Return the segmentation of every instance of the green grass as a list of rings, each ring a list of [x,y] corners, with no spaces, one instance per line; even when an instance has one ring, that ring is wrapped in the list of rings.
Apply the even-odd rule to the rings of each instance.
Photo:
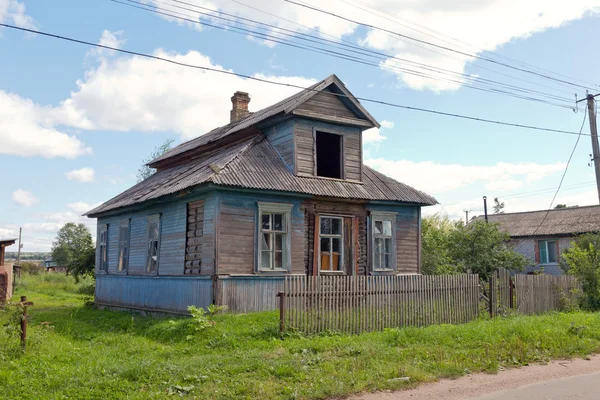
[[[557,358],[579,357],[600,351],[600,318],[598,314],[580,312],[567,314],[557,313],[534,317],[517,316],[492,320],[480,320],[464,325],[442,325],[423,328],[395,329],[359,335],[340,335],[332,334],[310,337],[278,334],[278,314],[273,312],[244,315],[221,315],[216,317],[217,326],[195,335],[191,320],[186,318],[150,318],[124,312],[101,311],[84,305],[86,283],[76,285],[69,277],[55,276],[26,277],[16,295],[27,295],[32,302],[28,347],[25,355],[18,350],[18,338],[11,337],[8,345],[0,334],[0,384],[2,399],[108,399],[119,398],[138,399],[176,397],[207,399],[261,399],[326,398],[364,391],[405,388],[418,383],[480,371],[495,373],[501,366],[510,367]],[[0,329],[8,316],[0,312]],[[410,376],[409,384],[394,378]]]

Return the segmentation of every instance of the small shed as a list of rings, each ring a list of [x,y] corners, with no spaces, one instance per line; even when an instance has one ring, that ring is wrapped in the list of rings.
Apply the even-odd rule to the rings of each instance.
[[[0,239],[0,302],[4,302],[10,299],[12,295],[12,289],[13,267],[12,263],[5,263],[5,248],[10,246],[14,244],[17,239]]]

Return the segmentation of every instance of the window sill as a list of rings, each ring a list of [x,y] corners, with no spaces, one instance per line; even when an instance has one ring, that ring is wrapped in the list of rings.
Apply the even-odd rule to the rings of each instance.
[[[342,275],[346,275],[346,272],[344,271],[326,271],[320,270],[319,273],[319,275],[334,275],[338,276]]]
[[[289,270],[281,269],[277,269],[275,270],[260,270],[256,271],[256,274],[261,275],[270,275],[268,274],[277,275],[287,274],[291,272]]]

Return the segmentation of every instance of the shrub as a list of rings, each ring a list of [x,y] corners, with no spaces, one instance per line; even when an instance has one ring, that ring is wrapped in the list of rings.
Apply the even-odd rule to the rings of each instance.
[[[25,261],[27,262],[21,262],[20,267],[21,265],[22,271],[23,273],[27,273],[33,275],[37,275],[44,271],[44,269],[39,263],[31,262]]]
[[[193,326],[196,332],[200,332],[205,330],[208,328],[212,327],[217,324],[214,320],[214,316],[218,313],[225,311],[228,307],[226,305],[216,306],[218,305],[210,304],[207,310],[193,306],[189,306],[188,309],[192,316]]]
[[[582,308],[590,310],[600,310],[600,234],[587,234],[579,237],[572,243],[572,247],[564,251],[562,258],[564,263],[564,267],[567,272],[577,277],[583,288],[583,294],[581,304]]]

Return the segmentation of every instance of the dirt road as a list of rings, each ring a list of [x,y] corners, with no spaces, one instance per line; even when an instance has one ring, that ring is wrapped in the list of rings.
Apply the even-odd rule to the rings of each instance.
[[[600,354],[588,360],[579,359],[563,361],[555,361],[547,365],[536,365],[503,371],[495,375],[485,374],[478,374],[467,376],[454,380],[444,380],[434,383],[420,386],[415,389],[395,392],[373,393],[354,397],[353,400],[402,400],[406,399],[415,400],[427,399],[446,400],[470,399],[477,400],[532,400],[569,399],[588,400],[600,398]]]

